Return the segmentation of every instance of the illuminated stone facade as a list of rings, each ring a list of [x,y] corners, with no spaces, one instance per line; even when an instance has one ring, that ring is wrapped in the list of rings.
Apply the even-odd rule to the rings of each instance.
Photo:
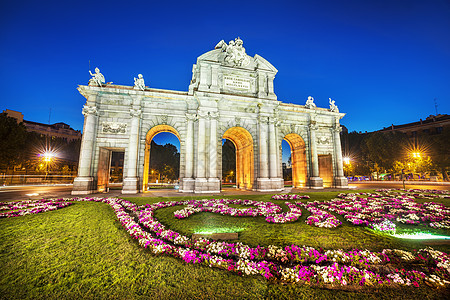
[[[283,103],[277,100],[272,83],[278,70],[266,60],[258,55],[251,57],[246,54],[241,40],[237,39],[228,44],[222,41],[214,49],[200,56],[194,65],[192,79],[187,92],[157,89],[139,86],[119,86],[91,80],[89,86],[79,86],[78,90],[87,100],[83,110],[85,120],[78,175],[74,183],[73,194],[85,194],[104,189],[108,182],[110,151],[125,151],[123,193],[135,193],[145,190],[148,182],[148,171],[151,139],[160,132],[171,132],[180,139],[180,192],[210,193],[221,191],[222,161],[222,138],[232,140],[236,148],[236,179],[238,188],[257,191],[278,192],[283,190],[281,144],[283,139],[287,140],[292,149],[293,181],[296,187],[321,188],[325,186],[347,187],[347,181],[343,175],[339,120],[344,116],[335,105],[329,109],[315,107],[312,96],[306,106]]]

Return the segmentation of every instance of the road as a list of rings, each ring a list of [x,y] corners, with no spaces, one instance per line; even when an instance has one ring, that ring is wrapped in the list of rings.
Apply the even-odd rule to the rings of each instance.
[[[70,194],[72,190],[72,185],[57,185],[53,186],[6,186],[0,187],[0,201],[22,200],[37,199],[58,197],[62,197],[71,196]]]

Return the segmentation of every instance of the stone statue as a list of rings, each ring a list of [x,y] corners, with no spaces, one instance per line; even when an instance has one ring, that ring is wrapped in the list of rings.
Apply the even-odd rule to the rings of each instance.
[[[250,62],[249,58],[245,51],[245,48],[241,45],[243,45],[243,41],[239,37],[234,40],[235,41],[231,40],[228,45],[222,39],[215,47],[215,49],[220,49],[224,52],[227,52],[224,61],[235,66],[247,66]]]
[[[101,87],[104,83],[105,85],[105,79],[102,73],[101,74],[98,68],[95,68],[95,72],[94,74],[89,70],[90,75],[93,76],[89,81],[89,85],[97,85]]]
[[[308,96],[308,98],[306,102],[305,107],[310,109],[311,108],[315,108],[316,106],[314,102],[314,98],[312,96]]]
[[[339,112],[339,110],[337,106],[335,105],[335,101],[330,98],[329,97],[330,110],[333,112]]]
[[[136,89],[145,90],[145,84],[144,79],[142,74],[138,74],[138,78],[134,77],[134,82],[135,86],[134,86]]]

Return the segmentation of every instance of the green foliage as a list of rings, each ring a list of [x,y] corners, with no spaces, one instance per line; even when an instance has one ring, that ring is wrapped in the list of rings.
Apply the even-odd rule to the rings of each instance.
[[[175,146],[169,143],[164,145],[158,145],[152,140],[151,144],[150,153],[150,160],[149,169],[155,170],[160,174],[164,177],[169,180],[177,180],[179,176],[180,164],[180,154]]]
[[[230,181],[235,182],[236,164],[236,150],[234,144],[230,140],[226,139],[222,147],[222,178],[224,178],[226,182]]]
[[[6,113],[0,113],[0,168],[8,168],[12,167],[18,163],[23,160],[24,150],[26,144],[27,138],[27,133],[26,128],[22,123],[18,124],[16,118],[8,117]]]
[[[386,133],[382,132],[375,132],[365,137],[361,145],[361,148],[364,153],[367,160],[371,163],[370,167],[371,171],[382,172],[393,169],[394,161],[402,159],[405,155],[405,148],[408,144],[408,140],[406,134],[395,132],[390,132]]]

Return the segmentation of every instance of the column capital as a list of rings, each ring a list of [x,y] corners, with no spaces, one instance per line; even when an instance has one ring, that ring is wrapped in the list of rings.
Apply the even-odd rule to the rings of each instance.
[[[214,119],[216,120],[218,119],[220,115],[219,116],[219,112],[215,111],[211,111],[213,112],[209,112],[209,117],[210,119]]]
[[[198,117],[197,118],[197,114],[191,113],[186,113],[185,116],[186,116],[186,120],[189,121],[196,121]]]
[[[98,115],[98,111],[96,106],[92,106],[84,105],[82,110],[82,114],[85,116],[90,115]]]
[[[142,110],[138,109],[131,108],[130,110],[130,114],[131,116],[136,118],[140,118],[142,114]]]
[[[200,111],[200,109],[197,113],[198,118],[202,118],[203,119],[208,117],[209,113],[210,112],[204,111]]]
[[[280,122],[278,117],[269,117],[269,124],[275,124],[273,125],[277,127],[282,123]]]
[[[314,131],[318,129],[318,126],[315,121],[311,121],[309,125],[308,126],[311,131]]]
[[[258,122],[261,123],[265,124],[269,124],[269,117],[265,116],[260,116],[262,115],[258,116]]]
[[[338,124],[337,124],[331,128],[331,131],[334,132],[338,133],[342,132],[342,127]]]

